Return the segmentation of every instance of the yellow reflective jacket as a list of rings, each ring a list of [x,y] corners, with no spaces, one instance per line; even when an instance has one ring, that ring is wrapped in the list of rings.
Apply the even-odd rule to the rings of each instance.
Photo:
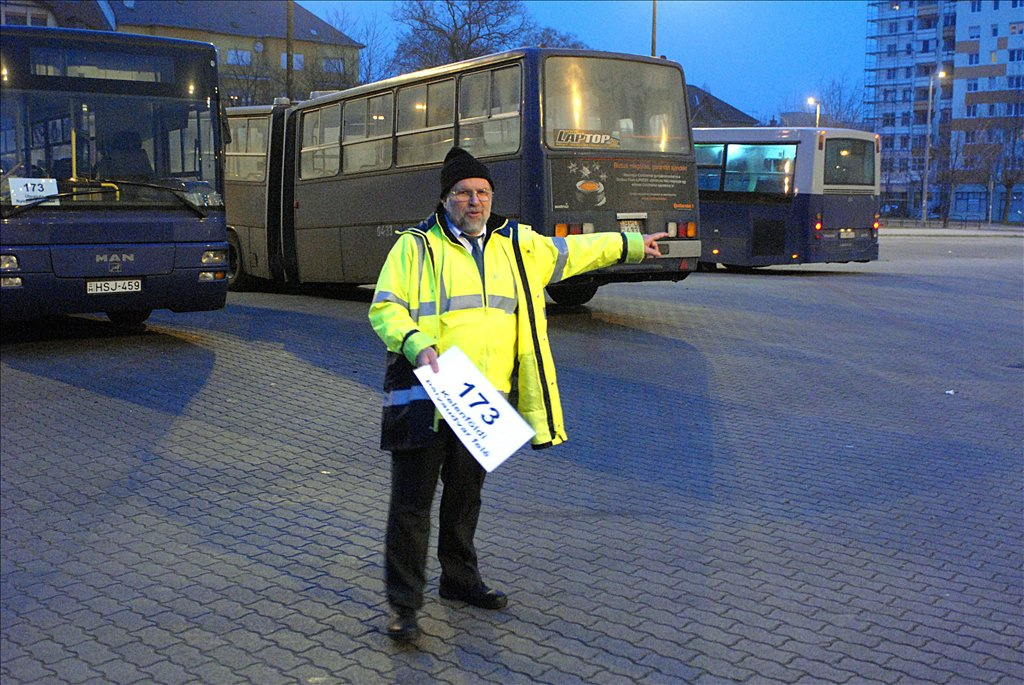
[[[420,351],[434,345],[439,354],[457,345],[499,391],[504,392],[536,433],[532,443],[535,449],[563,442],[566,437],[546,322],[544,286],[562,279],[620,262],[637,263],[644,259],[644,246],[640,234],[611,232],[551,238],[535,233],[530,227],[492,214],[484,247],[484,279],[470,253],[450,230],[442,205],[419,226],[401,231],[380,273],[369,314],[370,323],[388,348],[381,447],[390,450],[411,449],[429,444],[437,428],[433,406],[412,370]]]

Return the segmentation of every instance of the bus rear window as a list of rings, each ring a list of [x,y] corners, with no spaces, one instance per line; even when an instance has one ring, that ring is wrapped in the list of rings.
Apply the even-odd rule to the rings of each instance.
[[[873,186],[875,181],[874,175],[875,165],[875,148],[873,142],[869,141],[850,139],[837,138],[826,140],[825,149],[824,185],[860,185]]]
[[[545,142],[551,148],[600,148],[630,151],[684,152],[690,149],[682,72],[672,66],[612,59],[554,56],[547,59],[544,68],[544,114]]]

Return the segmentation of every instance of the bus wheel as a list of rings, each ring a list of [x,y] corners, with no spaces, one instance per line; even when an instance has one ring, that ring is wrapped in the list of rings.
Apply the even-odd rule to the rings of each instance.
[[[228,279],[228,286],[230,291],[245,291],[251,289],[253,285],[253,278],[246,273],[245,274],[238,237],[233,233],[229,233],[228,238],[229,256]]]
[[[118,327],[127,328],[135,328],[140,326],[147,320],[151,313],[151,310],[145,310],[107,311],[106,315],[111,322]]]
[[[574,285],[563,285],[549,286],[547,290],[549,294],[555,302],[561,305],[572,306],[577,306],[582,305],[590,301],[596,293],[599,285],[591,283],[590,284]]]

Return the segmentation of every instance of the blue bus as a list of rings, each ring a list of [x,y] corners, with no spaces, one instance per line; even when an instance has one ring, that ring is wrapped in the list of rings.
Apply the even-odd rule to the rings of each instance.
[[[417,224],[437,205],[438,175],[445,153],[459,144],[488,165],[496,183],[494,211],[529,225],[542,234],[555,236],[602,231],[668,232],[671,237],[661,242],[662,257],[634,265],[618,265],[548,286],[555,302],[579,305],[591,299],[600,285],[611,282],[683,279],[695,270],[700,253],[696,177],[683,70],[677,63],[660,59],[593,51],[527,48],[490,55],[314,97],[304,102],[228,109],[232,141],[227,149],[225,186],[233,287],[241,288],[258,280],[299,283],[373,284],[399,229]]]
[[[878,218],[880,194],[880,149],[878,136],[870,132],[837,128],[755,128],[697,128],[693,130],[697,159],[702,231],[701,269],[709,269],[721,264],[728,268],[745,269],[775,265],[834,262],[863,262],[878,259]]]
[[[59,314],[103,312],[116,324],[139,325],[157,308],[182,312],[223,308],[227,291],[227,244],[222,190],[223,176],[222,137],[215,48],[208,44],[138,35],[76,30],[4,26],[0,32],[0,308],[3,322]]]

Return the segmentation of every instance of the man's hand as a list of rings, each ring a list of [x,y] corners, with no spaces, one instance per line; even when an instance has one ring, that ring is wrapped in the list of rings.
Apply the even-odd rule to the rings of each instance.
[[[656,257],[660,256],[660,250],[656,241],[669,236],[668,232],[660,232],[653,234],[646,234],[642,236],[644,244],[645,257]]]
[[[438,357],[437,350],[432,346],[425,348],[418,354],[416,362],[418,367],[430,365],[434,373],[439,373]]]

